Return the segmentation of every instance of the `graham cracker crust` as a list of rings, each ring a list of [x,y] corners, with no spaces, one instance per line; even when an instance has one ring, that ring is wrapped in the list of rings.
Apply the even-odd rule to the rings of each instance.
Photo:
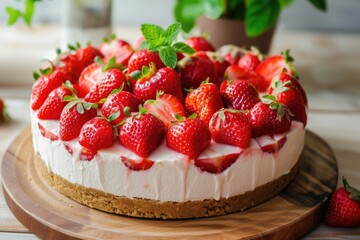
[[[209,199],[201,201],[175,202],[161,202],[156,200],[137,198],[130,198],[117,196],[98,190],[81,186],[70,182],[56,174],[49,172],[47,167],[39,155],[35,154],[35,162],[37,169],[50,185],[60,193],[72,199],[77,202],[92,208],[111,213],[135,217],[146,218],[173,219],[195,218],[204,217],[218,216],[245,210],[249,208],[264,202],[276,196],[280,191],[286,187],[291,180],[295,177],[298,170],[299,161],[288,173],[266,184],[260,186],[253,190],[240,195],[231,197],[227,199],[223,198],[219,200]]]

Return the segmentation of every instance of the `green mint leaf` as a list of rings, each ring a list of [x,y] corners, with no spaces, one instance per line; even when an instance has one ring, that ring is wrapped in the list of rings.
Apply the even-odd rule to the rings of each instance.
[[[247,7],[245,16],[246,28],[246,32],[247,36],[251,37],[255,37],[260,35],[275,25],[280,12],[280,5],[278,0],[260,0],[256,1],[247,1]]]
[[[20,11],[15,9],[11,7],[6,7],[6,11],[8,15],[8,19],[7,24],[9,26],[13,25],[19,18],[21,16],[21,12]]]
[[[309,2],[318,9],[322,11],[327,11],[327,5],[326,0],[308,0],[308,2]]]
[[[150,45],[149,42],[148,43],[145,39],[144,42],[143,40],[138,49],[140,50],[143,49],[148,49]]]
[[[162,36],[163,32],[163,29],[159,26],[152,24],[142,24],[141,27],[141,31],[146,41],[151,45],[158,45],[161,38],[164,40],[164,37]]]
[[[161,34],[165,37],[165,44],[171,45],[170,44],[174,41],[175,41],[178,35],[181,30],[181,23],[177,22],[172,24]]]
[[[154,51],[159,51],[159,49],[160,49],[162,45],[161,44],[159,45],[149,45],[148,50],[153,52]]]
[[[186,44],[182,42],[177,42],[171,46],[178,52],[185,53],[183,54],[191,55],[195,53],[196,52],[193,48]]]
[[[175,67],[177,63],[177,56],[176,52],[174,48],[170,46],[165,46],[160,48],[159,53],[160,58],[165,65],[170,68],[175,68]]]
[[[204,14],[206,16],[213,19],[217,19],[218,18],[223,14],[226,7],[225,5],[225,1],[223,0],[208,0],[203,2]]]
[[[179,1],[176,1],[176,4],[174,9],[174,13],[175,19],[176,21],[181,23],[182,28],[185,32],[189,32],[195,25],[196,20],[199,16],[203,15],[203,0],[183,0]]]

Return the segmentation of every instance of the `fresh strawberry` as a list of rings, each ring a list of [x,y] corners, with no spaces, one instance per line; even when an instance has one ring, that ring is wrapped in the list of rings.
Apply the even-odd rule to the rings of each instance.
[[[131,73],[137,70],[141,71],[143,66],[149,66],[152,61],[156,65],[156,69],[160,69],[166,66],[164,64],[161,60],[158,52],[151,52],[145,49],[143,49],[134,53],[129,60],[128,67],[128,73]]]
[[[60,136],[60,139],[64,141],[68,141],[73,139],[79,136],[82,127],[86,122],[95,117],[97,113],[96,109],[92,107],[89,103],[85,103],[74,101],[68,104],[63,110],[60,117],[60,125],[59,123],[60,128],[59,132]]]
[[[289,130],[291,125],[290,116],[289,110],[285,106],[281,104],[277,103],[275,97],[272,96],[271,103],[267,104],[262,102],[257,103],[250,111],[248,115],[249,121],[251,125],[252,133],[252,137],[259,137],[263,135],[270,135],[285,132]]]
[[[293,86],[292,88],[296,88],[300,93],[302,96],[303,100],[306,106],[308,103],[308,102],[306,94],[304,90],[297,79],[291,75],[285,70],[280,74],[279,78],[274,78],[271,83],[269,88],[268,89],[268,93],[271,94],[272,94],[273,90],[275,87],[275,82],[279,81],[282,83],[284,83],[289,81],[291,82]]]
[[[218,157],[206,158],[198,158],[194,160],[194,164],[203,171],[204,171],[217,174],[222,172],[232,165],[238,158],[241,155],[238,153],[233,153],[235,154],[231,154],[223,155]]]
[[[93,85],[94,85],[101,79],[102,69],[97,63],[92,63],[83,70],[79,78],[79,87],[84,94],[85,92],[85,95],[89,92]]]
[[[231,65],[226,69],[225,74],[225,79],[236,81],[244,81],[248,82],[254,86],[258,91],[264,91],[267,89],[268,85],[265,81],[262,76],[258,74],[254,71],[246,69],[247,68],[240,67],[236,65]]]
[[[215,50],[214,46],[205,38],[201,36],[194,36],[185,40],[186,45],[187,44],[195,50],[198,51],[209,51],[214,52]]]
[[[131,93],[126,91],[118,91],[109,96],[103,105],[101,109],[102,115],[108,119],[113,114],[117,114],[115,113],[119,112],[119,114],[116,118],[112,120],[112,124],[115,125],[119,125],[122,121],[123,119],[127,117],[126,113],[124,112],[129,112],[129,113],[138,111],[141,101],[135,96]]]
[[[220,90],[221,94],[227,105],[228,106],[234,109],[241,110],[250,110],[254,105],[260,101],[259,95],[255,88],[249,83],[245,81],[237,81],[225,80],[221,85]]]
[[[275,87],[273,92],[278,102],[284,105],[291,111],[292,115],[292,119],[303,122],[304,126],[306,126],[307,120],[306,105],[303,100],[303,98],[300,91],[293,85],[291,81],[289,81],[282,83],[279,81],[275,82]]]
[[[60,119],[60,116],[63,109],[67,104],[68,103],[64,101],[64,97],[66,96],[70,96],[72,95],[72,91],[68,88],[64,86],[61,86],[51,91],[46,100],[39,110],[38,114],[38,118],[41,119]]]
[[[135,50],[138,50],[143,42],[144,42],[145,39],[143,35],[140,36],[135,40],[134,45],[133,44]]]
[[[213,63],[214,65],[214,67],[218,76],[219,82],[222,82],[224,79],[224,75],[226,70],[229,66],[230,64],[223,58],[216,53],[214,52],[206,52],[207,55]]]
[[[85,67],[93,63],[94,63],[94,58],[98,56],[98,57],[103,58],[104,57],[102,53],[96,48],[90,45],[87,46],[76,50],[76,55],[81,62],[82,62]]]
[[[37,79],[32,88],[31,105],[31,109],[35,110],[39,109],[43,104],[47,98],[50,92],[56,88],[61,86],[65,81],[71,79],[71,75],[70,77],[69,74],[65,72],[60,69],[54,69],[53,72],[47,75],[42,76],[38,79]]]
[[[230,45],[224,45],[222,46],[215,52],[231,65],[237,65],[242,55],[243,56],[246,51],[246,50],[237,46],[229,44]]]
[[[185,111],[183,106],[179,100],[174,96],[169,94],[163,94],[163,92],[158,92],[156,99],[157,100],[147,100],[144,105],[144,108],[146,108],[148,112],[159,118],[165,125],[165,126],[167,130],[170,126],[172,122],[176,121],[176,117],[177,115],[183,117],[185,117]]]
[[[198,117],[202,120],[208,125],[211,118],[215,112],[224,107],[221,95],[219,90],[215,84],[211,83],[204,82],[196,89],[189,93],[186,97],[185,102],[185,106],[189,113],[196,113]]]
[[[147,113],[145,109],[140,109],[141,112],[128,118],[125,123],[121,126],[119,136],[120,143],[126,147],[131,150],[139,156],[145,158],[149,156],[162,142],[164,138],[165,134],[165,126],[161,120],[149,113]]]
[[[295,69],[292,65],[293,59],[289,54],[290,54],[288,49],[281,55],[274,55],[269,57],[264,60],[257,66],[256,71],[259,74],[263,77],[266,83],[266,88],[268,87],[273,79],[280,76],[284,68],[291,75],[297,77],[297,74]]]
[[[134,52],[129,43],[123,40],[119,39],[118,39],[114,38],[104,41],[99,47],[100,52],[104,55],[104,60],[105,62],[109,60],[110,58],[114,57],[116,58],[116,62],[123,65],[123,66],[127,66],[129,60],[133,53]]]
[[[77,56],[74,54],[69,53],[61,57],[58,64],[58,67],[70,75],[71,77],[69,80],[73,83],[77,83],[81,74],[81,73],[84,69],[86,67],[83,62],[79,60]]]
[[[193,89],[199,87],[202,82],[209,77],[209,82],[211,82],[218,86],[220,85],[219,78],[212,62],[207,56],[207,58],[203,57],[201,52],[197,52],[197,53],[191,56],[186,57],[179,61],[177,66],[181,78],[182,86],[188,89]]]
[[[215,142],[228,144],[237,146],[241,148],[245,148],[249,146],[251,137],[251,127],[248,119],[246,115],[239,111],[231,109],[222,109],[215,113],[211,119],[209,125],[209,129],[211,133],[212,138]]]
[[[123,156],[121,156],[121,160],[124,164],[125,166],[134,171],[143,171],[148,169],[152,167],[154,163],[153,161],[146,158],[131,159],[131,158]]]
[[[10,119],[10,118],[6,110],[6,105],[5,105],[3,100],[0,97],[0,123],[4,122]]]
[[[38,126],[41,133],[43,137],[44,137],[51,140],[52,141],[58,140],[59,138],[59,136],[58,136],[49,130],[48,130],[40,123],[38,123]]]
[[[121,87],[124,91],[128,90],[127,84],[126,82],[126,78],[123,72],[118,69],[110,69],[101,75],[101,77],[98,82],[95,83],[85,97],[85,101],[93,103],[97,103],[98,102],[104,98],[107,98],[112,91]]]
[[[260,63],[258,56],[251,52],[249,52],[240,58],[240,59],[238,63],[238,67],[239,66],[246,69],[253,71],[255,71],[257,67]]]
[[[274,135],[265,135],[255,138],[256,141],[260,147],[263,152],[269,153],[273,153],[277,152],[282,148],[285,143],[287,139],[287,136],[283,134],[278,134]]]
[[[90,120],[83,125],[79,137],[79,144],[86,148],[93,150],[97,150],[111,147],[115,142],[115,134],[113,126],[109,123],[107,119],[100,117],[95,117]]]
[[[175,70],[167,67],[162,68],[157,70],[154,63],[150,63],[149,67],[143,66],[142,72],[136,71],[130,74],[133,78],[137,79],[133,91],[134,95],[144,102],[149,99],[155,99],[156,97],[157,91],[162,91],[165,93],[170,94],[176,97],[180,102],[184,101],[183,93],[179,76]]]
[[[209,130],[206,124],[202,120],[195,118],[188,118],[171,125],[166,135],[167,146],[172,149],[183,154],[188,156],[190,160],[191,159],[196,159],[201,152],[210,144],[211,139],[211,135]]]
[[[350,186],[347,181],[345,177],[342,177],[344,187],[339,188],[332,194],[325,216],[325,224],[330,226],[341,227],[360,227],[360,191]]]

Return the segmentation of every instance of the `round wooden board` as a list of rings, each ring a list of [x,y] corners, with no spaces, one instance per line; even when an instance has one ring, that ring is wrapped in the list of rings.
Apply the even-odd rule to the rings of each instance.
[[[256,239],[296,239],[303,235],[316,226],[321,219],[324,203],[336,186],[338,174],[336,159],[330,147],[319,137],[308,131],[306,135],[306,143],[301,159],[300,171],[293,182],[278,196],[260,205],[243,212],[217,217],[188,220],[149,220],[119,216],[103,212],[86,207],[71,200],[52,189],[38,173],[35,167],[30,127],[26,128],[12,143],[4,156],[1,172],[5,197],[10,209],[23,225],[39,237],[43,239],[163,239]]]

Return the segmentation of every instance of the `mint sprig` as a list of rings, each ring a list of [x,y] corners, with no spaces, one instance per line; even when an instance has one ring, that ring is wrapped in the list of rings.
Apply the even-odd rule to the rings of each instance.
[[[177,22],[172,24],[168,28],[164,29],[157,25],[151,24],[141,24],[141,31],[145,39],[141,45],[141,48],[147,48],[149,51],[158,52],[161,60],[166,66],[171,68],[175,68],[177,61],[177,52],[181,52],[188,55],[194,54],[195,50],[186,44],[181,42],[174,43],[178,35],[181,30],[181,24]]]

